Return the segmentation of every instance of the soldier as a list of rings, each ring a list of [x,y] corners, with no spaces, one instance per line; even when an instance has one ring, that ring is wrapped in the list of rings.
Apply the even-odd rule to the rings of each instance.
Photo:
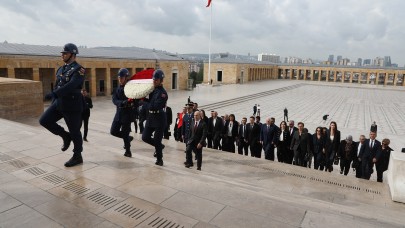
[[[120,85],[114,90],[113,94],[112,101],[116,107],[116,113],[114,117],[110,131],[111,135],[118,137],[123,139],[125,151],[124,156],[129,157],[133,157],[130,149],[131,145],[130,143],[133,139],[133,137],[129,135],[131,130],[131,123],[133,120],[133,100],[125,96],[124,92],[124,88],[127,82],[129,75],[129,71],[125,68],[121,68],[118,72],[118,79]]]
[[[44,127],[54,134],[62,137],[63,141],[62,151],[66,151],[69,147],[72,140],[74,145],[72,158],[64,164],[66,167],[70,167],[84,163],[81,154],[83,148],[82,146],[83,142],[80,130],[82,124],[83,98],[81,92],[85,77],[84,75],[85,71],[83,67],[76,62],[76,55],[79,53],[76,44],[69,43],[64,46],[61,56],[65,64],[57,70],[56,76],[55,89],[44,97],[48,100],[52,99],[52,103],[40,118],[39,123]],[[63,117],[69,130],[69,132],[56,123]]]
[[[157,160],[155,164],[163,167],[162,153],[163,147],[162,143],[163,133],[167,123],[167,118],[166,114],[163,109],[165,108],[167,103],[168,97],[166,90],[162,87],[164,76],[164,74],[162,70],[159,69],[154,71],[153,76],[153,80],[154,88],[153,92],[149,94],[149,98],[148,103],[144,104],[147,108],[147,117],[145,129],[143,130],[142,139],[145,142],[155,147],[155,151]],[[152,135],[153,131],[155,133],[152,140]]]

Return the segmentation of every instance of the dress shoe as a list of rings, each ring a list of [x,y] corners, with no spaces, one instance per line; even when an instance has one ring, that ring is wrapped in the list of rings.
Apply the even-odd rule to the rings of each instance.
[[[78,154],[74,154],[72,158],[64,164],[66,168],[67,167],[72,167],[83,163],[83,160],[81,155],[80,153]]]
[[[159,160],[161,161],[157,161],[156,160],[155,165],[162,166],[163,166],[163,160]]]
[[[184,165],[186,166],[184,167],[188,168],[193,167],[193,164],[190,164],[188,163]]]
[[[201,167],[197,167],[197,170],[201,171]]]
[[[88,142],[87,138],[83,138],[83,142],[84,141]]]
[[[69,134],[67,132],[63,137],[62,135],[63,140],[63,144],[61,148],[62,151],[66,151],[69,147],[71,143],[71,138]]]
[[[128,157],[132,157],[132,154],[130,150],[126,150],[126,153],[125,151],[124,156]]]
[[[156,157],[157,157],[157,153],[155,151],[153,156]]]
[[[162,150],[166,147],[164,146],[166,145],[162,144]]]

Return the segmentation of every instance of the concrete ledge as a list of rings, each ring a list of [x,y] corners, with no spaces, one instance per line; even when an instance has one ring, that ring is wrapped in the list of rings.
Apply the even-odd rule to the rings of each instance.
[[[405,153],[394,152],[391,152],[389,167],[387,173],[387,177],[391,195],[392,200],[398,202],[405,203]]]
[[[0,118],[12,120],[16,120],[29,117],[39,117],[43,111],[43,97],[42,86],[41,82],[28,80],[8,78],[4,78],[0,77]]]

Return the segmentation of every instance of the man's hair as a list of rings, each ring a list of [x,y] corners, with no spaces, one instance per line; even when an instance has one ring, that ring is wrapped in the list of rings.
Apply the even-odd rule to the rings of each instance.
[[[303,124],[301,125],[305,126],[303,122],[298,122],[298,124],[297,125]]]

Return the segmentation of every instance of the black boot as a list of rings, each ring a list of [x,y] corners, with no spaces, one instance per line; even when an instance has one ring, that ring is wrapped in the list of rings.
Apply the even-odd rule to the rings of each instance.
[[[74,153],[72,158],[64,164],[66,168],[67,167],[72,167],[83,163],[83,159],[82,158],[81,153]]]
[[[163,160],[157,160],[155,163],[155,165],[162,166],[163,166]]]
[[[126,153],[125,151],[124,156],[128,157],[132,157],[132,154],[130,149],[126,149]]]
[[[65,134],[59,135],[61,136],[63,140],[63,144],[61,148],[62,151],[66,151],[69,147],[71,143],[71,138],[69,133],[67,132],[63,133]]]

